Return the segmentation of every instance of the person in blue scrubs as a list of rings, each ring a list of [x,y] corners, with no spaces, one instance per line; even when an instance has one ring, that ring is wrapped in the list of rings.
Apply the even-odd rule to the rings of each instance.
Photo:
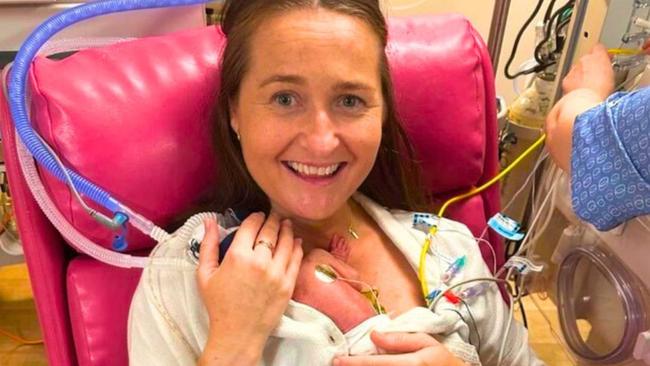
[[[627,93],[623,92],[614,93],[614,75],[607,49],[598,44],[590,53],[582,57],[562,82],[564,95],[553,108],[546,120],[547,147],[552,157],[560,167],[571,174],[571,183],[573,207],[578,216],[603,231],[611,229],[632,218],[650,213],[650,87]],[[650,54],[650,40],[643,48]]]

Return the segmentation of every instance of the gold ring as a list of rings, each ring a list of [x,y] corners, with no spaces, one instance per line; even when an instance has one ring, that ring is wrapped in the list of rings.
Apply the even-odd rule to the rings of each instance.
[[[259,239],[258,241],[257,239],[255,246],[261,245],[267,248],[271,251],[273,251],[275,247],[275,245],[271,242],[263,239]]]

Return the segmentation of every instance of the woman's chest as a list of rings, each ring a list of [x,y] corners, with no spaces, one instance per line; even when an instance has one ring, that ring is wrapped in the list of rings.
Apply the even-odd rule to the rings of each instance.
[[[362,281],[377,289],[379,293],[379,301],[387,311],[401,313],[414,307],[425,305],[420,289],[419,281],[415,272],[404,256],[385,235],[377,235],[377,238],[367,238],[372,242],[360,244],[357,251],[351,250],[350,265],[357,270]]]

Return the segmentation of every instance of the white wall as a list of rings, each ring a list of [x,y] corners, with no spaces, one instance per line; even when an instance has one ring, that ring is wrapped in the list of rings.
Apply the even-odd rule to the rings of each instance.
[[[430,14],[450,12],[460,13],[468,17],[487,43],[493,11],[494,0],[383,0],[386,13],[393,16],[419,14]],[[537,0],[512,0],[498,67],[496,82],[497,95],[503,95],[509,103],[515,99],[511,81],[504,77],[504,66],[510,54],[516,34],[535,7]],[[542,19],[549,1],[545,1],[536,18],[527,29],[522,38],[515,58],[510,69],[512,74],[523,61],[533,57],[534,43],[534,25]],[[556,9],[566,1],[558,0],[556,4]]]

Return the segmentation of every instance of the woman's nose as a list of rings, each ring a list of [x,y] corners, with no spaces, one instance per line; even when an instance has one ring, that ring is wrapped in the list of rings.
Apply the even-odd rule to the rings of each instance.
[[[322,156],[326,156],[334,151],[339,146],[340,142],[337,129],[337,125],[328,111],[316,111],[312,116],[312,120],[307,124],[308,128],[305,134],[304,143],[304,147],[313,153]]]

